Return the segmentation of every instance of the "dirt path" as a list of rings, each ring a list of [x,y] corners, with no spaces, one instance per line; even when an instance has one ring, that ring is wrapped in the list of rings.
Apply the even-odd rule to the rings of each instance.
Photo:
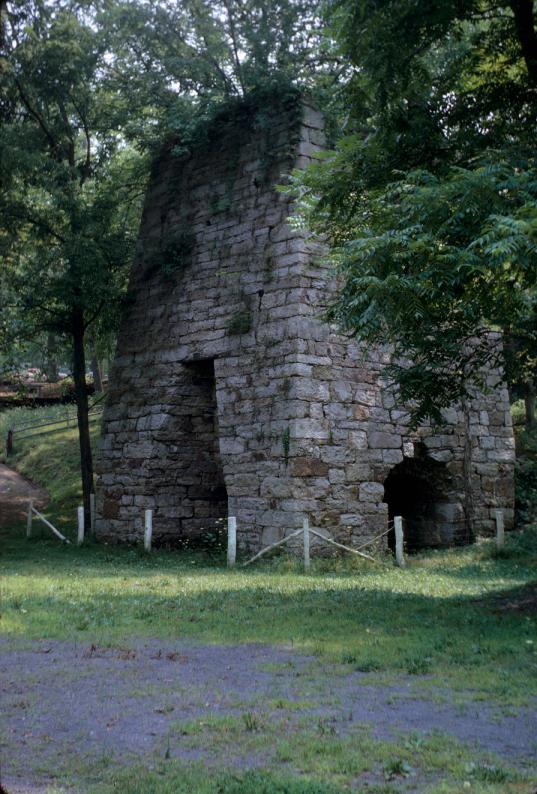
[[[424,686],[420,676],[399,676],[383,681],[376,674],[353,672],[283,648],[259,645],[217,646],[178,640],[173,643],[159,640],[130,642],[128,647],[97,647],[89,642],[28,641],[16,647],[7,638],[0,640],[0,673],[4,736],[2,742],[3,782],[9,792],[41,792],[51,779],[80,781],[75,790],[84,791],[84,779],[104,757],[108,764],[154,763],[157,758],[170,757],[187,761],[202,761],[210,766],[230,765],[239,768],[274,764],[274,744],[279,733],[298,734],[307,726],[326,726],[327,735],[346,738],[367,729],[373,739],[399,741],[404,737],[433,735],[439,733],[472,749],[477,754],[489,752],[506,762],[535,769],[537,754],[535,710],[531,705],[505,711],[499,707],[472,699],[471,694]],[[219,721],[232,719],[260,723],[254,733],[243,730],[244,740],[219,743]],[[258,736],[259,747],[251,748],[252,736]],[[414,781],[409,790],[421,790]]]
[[[46,491],[5,465],[0,463],[0,526],[5,526],[23,520],[27,512],[28,501],[32,499],[36,508],[41,509],[47,505],[49,497]]]

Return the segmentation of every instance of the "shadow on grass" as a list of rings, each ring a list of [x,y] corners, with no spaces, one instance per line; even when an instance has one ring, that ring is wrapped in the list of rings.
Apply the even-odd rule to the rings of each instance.
[[[5,631],[21,638],[54,638],[82,642],[126,642],[129,637],[194,638],[205,642],[290,644],[299,651],[316,654],[361,671],[395,671],[413,675],[450,673],[474,681],[477,673],[495,687],[499,674],[509,677],[509,688],[527,692],[529,672],[536,666],[531,617],[516,610],[491,610],[495,597],[509,597],[501,578],[507,576],[506,561],[500,561],[498,570],[487,561],[488,577],[473,565],[465,566],[461,579],[467,579],[472,586],[462,593],[458,582],[450,582],[443,567],[400,570],[386,565],[341,572],[305,574],[272,566],[226,571],[223,559],[211,565],[200,555],[158,551],[149,556],[133,549],[92,545],[80,549],[50,541],[27,541],[11,534],[3,543]],[[521,587],[531,576],[520,565],[511,569],[509,579]]]

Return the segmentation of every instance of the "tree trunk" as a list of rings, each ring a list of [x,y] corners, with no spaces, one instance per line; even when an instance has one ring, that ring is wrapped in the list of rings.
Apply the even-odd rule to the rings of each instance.
[[[535,385],[532,381],[526,384],[525,405],[525,422],[527,431],[535,428],[537,424],[536,415],[536,390]]]
[[[101,393],[103,391],[101,367],[100,366],[97,354],[96,346],[94,340],[92,340],[91,345],[91,358],[90,365],[92,372],[94,386],[95,392]]]
[[[45,372],[47,379],[50,383],[56,383],[58,380],[58,364],[57,357],[58,349],[56,337],[50,333],[47,336]]]
[[[85,526],[88,530],[91,525],[91,519],[90,496],[94,489],[93,482],[93,465],[89,431],[88,402],[85,372],[86,368],[84,344],[84,325],[82,312],[75,309],[73,313],[72,333],[73,337],[73,372],[77,410],[80,451],[83,499]]]
[[[515,26],[528,73],[529,80],[534,86],[537,85],[537,33],[535,29],[534,10],[534,5],[533,0],[510,0],[510,6],[514,16]]]
[[[0,50],[3,50],[6,44],[6,33],[7,11],[7,0],[0,0]]]

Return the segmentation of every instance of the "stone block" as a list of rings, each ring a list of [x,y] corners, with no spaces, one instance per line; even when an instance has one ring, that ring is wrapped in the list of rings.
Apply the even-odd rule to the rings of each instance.
[[[364,519],[361,515],[353,513],[345,513],[340,516],[340,521],[342,526],[353,527],[361,527],[364,523]]]
[[[362,502],[382,502],[384,497],[384,485],[376,482],[362,482],[359,487],[359,500]]]
[[[411,441],[404,441],[403,444],[403,456],[406,458],[413,458],[415,454],[414,443]]]
[[[395,434],[384,431],[374,431],[369,434],[368,439],[369,447],[372,449],[397,449],[402,447],[402,442],[401,437]]]
[[[322,402],[329,400],[329,395],[328,384],[312,380],[308,378],[291,378],[287,394],[290,399],[296,399],[309,400]]]
[[[350,447],[356,449],[361,450],[365,450],[368,446],[368,442],[367,433],[362,430],[355,430],[349,432],[348,438]]]
[[[318,458],[308,457],[299,457],[293,459],[290,467],[292,475],[296,477],[324,477],[328,475],[329,465]]]
[[[309,438],[319,440],[328,440],[329,436],[329,432],[327,428],[321,425],[320,422],[312,419],[299,419],[290,421],[290,426],[291,438]]]
[[[237,455],[242,453],[245,449],[245,444],[244,440],[237,438],[225,437],[221,437],[219,443],[220,453],[223,455]]]
[[[433,460],[444,463],[450,462],[453,458],[453,451],[449,450],[433,450],[429,453],[429,457]]]
[[[341,483],[346,482],[346,478],[345,471],[340,468],[334,468],[329,470],[328,475],[328,479],[330,484]]]
[[[115,499],[104,498],[104,500],[102,513],[103,519],[115,519],[119,518],[120,503]]]
[[[515,460],[515,454],[513,449],[494,449],[496,450],[487,451],[486,456],[487,461],[502,463],[510,463],[514,464]]]

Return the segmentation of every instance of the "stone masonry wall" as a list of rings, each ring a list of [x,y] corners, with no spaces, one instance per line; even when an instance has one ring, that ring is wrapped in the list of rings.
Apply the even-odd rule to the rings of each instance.
[[[139,244],[104,417],[104,431],[97,463],[97,535],[112,540],[135,541],[142,537],[144,508],[153,508],[155,541],[171,542],[209,530],[229,513],[237,517],[240,546],[254,551],[301,526],[304,515],[335,538],[356,545],[386,529],[390,507],[385,501],[384,482],[397,465],[410,477],[414,468],[437,478],[427,505],[416,506],[417,523],[431,528],[430,544],[451,542],[461,525],[491,532],[495,507],[505,508],[508,526],[512,520],[514,447],[506,390],[494,372],[490,377],[494,387],[487,396],[477,396],[465,411],[451,410],[447,427],[436,433],[428,426],[409,434],[405,413],[381,378],[389,353],[365,347],[341,336],[323,320],[323,312],[336,286],[319,248],[309,242],[303,232],[289,228],[290,198],[275,189],[293,166],[304,167],[324,144],[322,116],[305,103],[300,117],[292,106],[274,109],[269,130],[253,122],[228,131],[191,157],[177,157],[171,146],[155,164],[143,214]]]

